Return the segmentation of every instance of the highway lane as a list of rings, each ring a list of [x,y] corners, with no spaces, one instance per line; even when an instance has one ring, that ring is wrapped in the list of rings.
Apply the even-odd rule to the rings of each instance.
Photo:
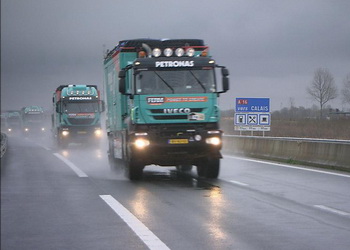
[[[31,139],[9,138],[10,147],[1,170],[1,249],[147,249],[148,247],[176,249],[348,249],[350,242],[350,175],[337,172],[315,172],[286,165],[263,162],[226,155],[223,161],[219,180],[198,179],[194,170],[190,173],[178,173],[174,168],[146,167],[143,180],[131,183],[123,175],[110,171],[106,157],[104,144],[98,148],[83,148],[79,145],[72,145],[66,150],[56,150],[49,140],[35,141]],[[130,214],[126,213],[118,204],[122,205]]]

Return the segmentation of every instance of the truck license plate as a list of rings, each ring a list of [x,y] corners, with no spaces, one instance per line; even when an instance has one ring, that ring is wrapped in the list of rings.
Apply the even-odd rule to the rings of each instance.
[[[169,139],[168,143],[171,144],[188,144],[188,139]]]
[[[78,131],[78,134],[87,134],[87,131]]]

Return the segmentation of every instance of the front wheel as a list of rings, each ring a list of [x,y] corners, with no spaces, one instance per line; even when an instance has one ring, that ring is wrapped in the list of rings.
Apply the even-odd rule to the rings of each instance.
[[[200,160],[200,161],[197,165],[197,173],[199,177],[203,177],[212,179],[216,179],[218,177],[220,168],[220,159],[218,158],[207,158]]]
[[[139,180],[142,178],[143,174],[144,165],[140,162],[136,160],[132,159],[131,159],[126,162],[125,174],[128,179],[133,180]]]

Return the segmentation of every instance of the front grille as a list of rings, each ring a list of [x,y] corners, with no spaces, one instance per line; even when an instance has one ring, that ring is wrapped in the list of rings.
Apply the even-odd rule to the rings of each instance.
[[[95,118],[80,119],[68,118],[68,122],[73,125],[91,125],[93,123],[94,119]]]
[[[154,116],[152,117],[156,120],[173,120],[188,119],[188,115],[160,115],[158,116]]]
[[[155,120],[188,120],[188,114],[190,113],[170,113],[172,109],[150,109],[152,116]],[[203,108],[191,108],[191,113],[199,113],[203,112]],[[166,113],[165,114],[165,110],[170,110]]]
[[[154,114],[165,114],[164,111],[165,110],[167,109],[150,109],[151,113]],[[191,108],[191,112],[203,112],[203,108]]]

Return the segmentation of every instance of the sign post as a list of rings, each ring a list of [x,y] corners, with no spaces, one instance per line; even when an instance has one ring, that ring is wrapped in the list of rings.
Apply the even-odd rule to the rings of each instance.
[[[236,107],[234,121],[235,130],[240,131],[263,131],[263,133],[266,131],[270,131],[271,120],[270,105],[270,98],[236,98]]]

